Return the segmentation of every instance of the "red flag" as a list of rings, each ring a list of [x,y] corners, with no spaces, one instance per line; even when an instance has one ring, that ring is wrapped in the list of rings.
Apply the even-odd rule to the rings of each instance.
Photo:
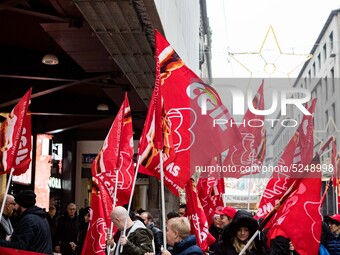
[[[227,149],[231,146],[240,141],[240,134],[236,125],[230,125],[231,116],[228,111],[223,105],[217,93],[210,86],[206,85],[187,67],[165,39],[159,32],[155,31],[156,47],[156,52],[159,62],[161,87],[164,107],[162,120],[164,141],[163,152],[163,156],[165,179],[165,183],[174,194],[178,195],[177,191],[178,187],[183,188],[197,168],[209,162],[212,158]],[[159,156],[151,142],[148,151],[140,149],[139,153],[143,167],[140,172],[159,177]],[[149,129],[142,134],[141,141],[145,144],[148,139],[145,135],[149,133]],[[215,119],[221,119],[225,120],[226,124],[214,125]],[[147,117],[145,128],[150,127],[152,121],[151,117]],[[207,110],[205,115],[202,104],[204,97],[207,104]],[[154,100],[151,100],[150,107],[151,107]]]
[[[131,113],[127,95],[125,93],[125,98],[105,140],[102,148],[92,165],[92,176],[97,179],[99,183],[99,187],[105,187],[112,198],[114,194],[116,181],[118,181],[117,190],[117,201],[116,206],[128,203],[131,192],[134,175],[133,150],[133,134]]]
[[[211,175],[211,177],[205,178],[199,177],[197,184],[197,193],[205,214],[207,218],[209,226],[211,225],[213,216],[214,216],[216,210],[222,210],[224,206],[222,195],[224,192],[224,178],[220,176],[214,177],[216,176]],[[211,165],[220,165],[221,157],[215,157],[212,161]]]
[[[223,178],[217,179],[213,177],[209,177],[211,178],[200,178],[198,179],[197,188],[197,193],[206,216],[209,226],[211,225],[213,216],[217,210],[222,210],[224,206],[223,202],[222,195],[224,192],[224,180]]]
[[[93,183],[92,189],[91,200],[91,214],[89,226],[84,243],[82,250],[82,255],[106,255],[105,249],[108,230],[111,225],[111,221],[109,216],[112,209],[112,198],[107,194],[106,190],[103,191],[104,195],[100,192],[98,188],[98,184]],[[105,202],[108,205],[104,206]],[[108,208],[111,208],[109,211]]]
[[[30,103],[32,87],[22,98],[13,109],[6,119],[1,125],[0,132],[0,143],[1,151],[0,149],[1,163],[0,168],[3,173],[10,173],[12,167],[14,170],[13,175],[20,175],[26,172],[28,168],[29,164],[31,160],[31,127],[30,116],[27,115],[28,107]]]
[[[187,208],[186,213],[190,221],[191,225],[191,230],[196,237],[198,246],[204,251],[207,251],[209,246],[215,242],[215,238],[210,234],[209,230],[209,226],[204,212],[201,204],[198,198],[197,193],[196,186],[195,182],[191,179],[185,187]]]
[[[92,164],[92,186],[91,205],[92,213],[89,226],[89,230],[87,233],[82,252],[83,255],[90,255],[94,254],[105,255],[106,240],[107,230],[111,224],[110,214],[113,206],[116,184],[117,184],[116,201],[116,207],[128,203],[131,193],[132,185],[134,177],[133,148],[133,138],[131,113],[127,95],[125,93],[125,99],[117,115],[105,140],[101,150]]]
[[[4,247],[0,247],[0,254],[7,255],[46,255],[45,253],[41,253],[28,251],[19,249],[9,248]]]
[[[309,110],[312,114],[304,116],[299,127],[286,147],[277,165],[278,171],[274,171],[271,178],[268,182],[260,201],[258,209],[255,218],[259,219],[265,217],[274,207],[279,200],[285,193],[291,185],[299,176],[312,159],[314,142],[313,137],[313,116],[315,108],[316,100],[314,99]]]
[[[320,211],[321,203],[320,205],[321,182],[321,172],[315,173],[311,176],[309,171],[304,178],[300,180],[297,180],[296,190],[291,194],[279,209],[271,221],[272,223],[269,229],[268,236],[267,234],[268,239],[274,239],[279,234],[287,238],[290,238],[295,249],[300,255],[318,254],[320,244],[322,217]],[[315,174],[319,175],[319,178],[316,178]],[[302,220],[296,220],[298,219],[304,219]]]
[[[233,146],[228,152],[225,159],[223,163],[224,166],[232,166],[236,167],[236,171],[233,171],[233,173],[228,173],[228,177],[239,178],[245,175],[252,173],[258,173],[264,160],[266,151],[266,134],[265,125],[253,125],[251,126],[246,123],[248,123],[255,119],[257,122],[262,121],[264,124],[264,115],[255,115],[249,108],[244,116],[243,120],[239,127],[240,132],[242,136],[242,142]],[[257,92],[252,101],[254,109],[260,110],[264,110],[264,96],[263,92],[264,82],[263,80]],[[251,172],[247,171],[251,168]]]
[[[31,116],[30,114],[26,114],[25,119],[23,125],[23,129],[20,143],[17,155],[15,162],[14,169],[15,169],[13,174],[15,175],[19,175],[23,174],[29,169],[32,158],[32,147],[31,126]]]

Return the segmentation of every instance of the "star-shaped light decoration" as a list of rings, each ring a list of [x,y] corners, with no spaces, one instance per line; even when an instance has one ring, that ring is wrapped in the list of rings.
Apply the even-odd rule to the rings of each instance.
[[[323,144],[329,136],[333,135],[335,137],[340,133],[340,129],[338,129],[332,116],[330,117],[329,117],[328,121],[324,129],[316,130],[314,130],[314,133],[315,143],[318,147],[316,151],[319,151],[321,148]]]
[[[262,44],[259,51],[253,52],[233,53],[229,52],[229,56],[240,64],[244,68],[250,73],[250,77],[273,78],[291,78],[292,73],[302,64],[312,58],[313,54],[297,54],[293,52],[290,53],[282,51],[279,44],[273,29],[272,26],[270,26]]]

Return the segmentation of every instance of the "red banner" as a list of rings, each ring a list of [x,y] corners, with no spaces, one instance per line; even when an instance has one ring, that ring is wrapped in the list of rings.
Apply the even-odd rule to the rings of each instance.
[[[111,221],[109,217],[110,214],[112,209],[112,200],[108,196],[106,201],[104,197],[108,195],[107,194],[103,196],[98,190],[98,186],[94,185],[92,188],[91,203],[91,216],[89,226],[84,243],[81,255],[106,255],[105,248],[106,250],[106,242],[108,230],[111,225]],[[109,203],[105,206],[103,204],[105,203]],[[107,210],[110,206],[111,210]],[[106,193],[104,190],[104,194]]]
[[[255,218],[259,219],[265,217],[274,207],[279,200],[285,193],[299,175],[303,174],[303,170],[308,166],[312,159],[314,142],[313,135],[313,116],[315,108],[316,100],[314,99],[309,110],[312,114],[304,116],[298,129],[286,147],[281,157],[278,162],[277,167],[278,171],[274,171],[271,178],[268,182],[261,199]]]
[[[206,215],[209,226],[211,225],[213,216],[214,216],[216,210],[222,210],[224,206],[223,202],[222,195],[224,192],[224,179],[222,178],[217,179],[213,177],[209,177],[211,178],[200,178],[198,179],[197,188],[197,193],[205,214]]]
[[[6,119],[1,125],[0,132],[0,143],[1,151],[0,149],[1,163],[0,168],[3,173],[10,173],[11,169],[15,168],[13,175],[20,175],[28,170],[28,167],[31,160],[31,125],[30,116],[27,115],[28,108],[30,103],[32,87],[22,98],[13,109]]]
[[[319,171],[317,179],[314,172],[312,177],[307,174],[302,180],[297,180],[299,184],[297,185],[296,190],[292,193],[278,210],[271,221],[273,223],[269,226],[268,239],[274,239],[278,232],[286,238],[290,238],[295,249],[300,255],[318,254],[320,243],[322,219],[320,211],[321,203],[320,205],[321,182],[321,174]],[[296,220],[298,219],[304,219],[302,220]]]
[[[248,123],[253,121],[260,122],[264,123],[264,115],[257,115],[248,109],[239,127],[240,132],[242,136],[242,142],[234,146],[229,150],[223,163],[224,166],[232,166],[237,168],[232,173],[228,173],[228,177],[225,173],[225,177],[239,178],[245,175],[253,173],[258,173],[265,157],[266,149],[266,134],[265,125],[249,125]],[[252,101],[254,109],[259,110],[264,110],[264,96],[263,92],[264,82],[262,79],[262,83]]]
[[[82,252],[83,255],[105,255],[107,231],[111,225],[110,213],[114,204],[114,197],[116,194],[116,201],[115,206],[123,205],[129,202],[134,176],[133,149],[133,138],[131,112],[127,96],[125,94],[125,99],[117,115],[105,140],[102,149],[92,164],[92,184],[91,207],[91,217],[89,227]],[[115,193],[116,186],[117,189]]]
[[[133,148],[133,133],[131,111],[126,93],[125,99],[117,115],[105,140],[102,148],[100,152],[97,156],[92,165],[92,176],[97,179],[100,187],[104,187],[113,199],[115,192],[115,188],[116,182],[118,182],[117,189],[117,201],[116,206],[128,203],[131,192],[134,175]]]
[[[156,65],[160,70],[160,81],[164,108],[162,121],[163,131],[163,165],[165,176],[165,183],[174,194],[178,195],[177,191],[178,187],[183,188],[197,168],[206,164],[214,157],[240,141],[241,136],[236,125],[231,126],[230,123],[232,119],[228,111],[223,105],[216,91],[211,87],[205,84],[188,68],[170,45],[160,33],[155,30],[156,48],[156,60],[160,61]],[[139,149],[140,161],[143,166],[139,172],[159,177],[160,166],[158,152],[148,136],[153,131],[149,127],[152,122],[154,113],[149,117],[150,110],[155,101],[152,98],[148,115],[145,126],[147,130],[143,132],[141,139],[141,144],[145,144],[149,141],[149,146],[147,150]],[[214,125],[214,119],[221,119],[225,120],[226,124]],[[207,107],[206,112],[202,111],[202,98],[206,99]]]
[[[215,242],[215,238],[210,234],[209,229],[208,220],[207,222],[206,216],[197,195],[196,184],[192,179],[185,187],[186,197],[186,203],[187,207],[186,214],[190,221],[191,225],[191,230],[195,235],[197,240],[197,244],[203,251],[207,251],[209,246]]]

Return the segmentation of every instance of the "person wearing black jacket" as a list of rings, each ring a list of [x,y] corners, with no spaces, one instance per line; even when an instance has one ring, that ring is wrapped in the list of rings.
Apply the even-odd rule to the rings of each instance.
[[[29,190],[24,190],[15,195],[15,201],[18,205],[17,211],[21,214],[21,217],[15,228],[11,237],[11,241],[0,240],[0,246],[41,253],[48,254],[53,254],[49,225],[46,218],[46,212],[42,208],[35,206],[36,200],[36,195],[33,191]]]
[[[231,223],[224,227],[221,240],[216,247],[214,255],[224,255],[226,254],[231,255],[235,255],[239,254],[254,234],[258,228],[258,222],[255,220],[250,212],[243,210],[238,210],[232,220]],[[255,238],[246,251],[244,255],[261,255],[266,254],[264,244],[259,238]]]
[[[80,229],[80,225],[78,219],[76,205],[73,203],[69,203],[67,207],[67,211],[61,217],[57,219],[56,234],[56,243],[55,250],[63,255],[74,255],[74,252],[77,241],[78,236]]]

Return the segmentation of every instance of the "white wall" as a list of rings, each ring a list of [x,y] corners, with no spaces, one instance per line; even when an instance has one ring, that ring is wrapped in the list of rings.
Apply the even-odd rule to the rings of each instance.
[[[174,49],[184,61],[187,66],[199,76],[200,75],[199,68],[199,36],[200,14],[200,6],[198,0],[155,0],[155,2],[163,27],[166,38]]]

